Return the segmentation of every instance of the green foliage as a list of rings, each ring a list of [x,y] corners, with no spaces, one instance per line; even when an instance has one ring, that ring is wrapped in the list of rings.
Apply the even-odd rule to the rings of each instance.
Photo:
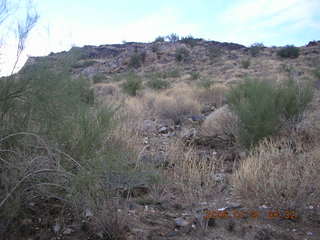
[[[284,120],[298,120],[299,115],[304,111],[308,103],[311,101],[312,93],[309,86],[299,86],[292,80],[289,81],[280,86],[275,86],[271,83],[267,81],[260,81],[249,79],[233,88],[227,97],[228,102],[231,108],[239,118],[239,132],[240,142],[246,147],[250,147],[258,143],[261,139],[275,134],[284,123]]]
[[[176,33],[171,33],[171,34],[166,36],[166,38],[169,42],[174,43],[178,42],[180,38]]]
[[[165,37],[162,36],[158,36],[154,41],[155,43],[160,42],[165,42]]]
[[[145,60],[146,55],[143,51],[143,53],[135,53],[130,57],[129,66],[129,67],[133,68],[137,68],[141,67]]]
[[[284,47],[283,47],[279,50],[278,50],[277,54],[279,57],[286,58],[296,58],[298,57],[300,53],[299,48],[292,45],[288,45]]]
[[[136,96],[138,91],[142,89],[142,82],[141,78],[133,74],[129,74],[131,75],[128,75],[126,81],[122,84],[122,88],[124,92],[132,96]]]
[[[167,81],[160,78],[152,78],[147,82],[147,86],[153,89],[158,90],[165,89],[169,87],[170,85],[171,84]]]
[[[98,73],[94,75],[92,79],[94,84],[99,83],[101,83],[106,79],[104,74],[102,73]]]
[[[203,78],[203,80],[202,78],[198,84],[198,86],[206,89],[210,88],[215,82],[214,81],[214,80],[206,78]]]
[[[196,46],[198,41],[200,40],[195,38],[191,35],[184,37],[181,38],[180,42],[184,43],[190,46],[191,47],[192,47]]]
[[[181,48],[177,48],[175,52],[175,57],[176,61],[181,62],[185,62],[189,60],[190,58],[190,54],[189,50],[184,47],[179,47]]]
[[[241,62],[240,63],[242,68],[247,69],[249,68],[250,64],[251,63],[249,58],[247,59],[241,60]]]
[[[192,72],[190,73],[191,77],[192,80],[196,80],[200,78],[200,73],[198,72]]]
[[[263,43],[255,43],[251,45],[249,49],[249,54],[253,57],[257,57],[261,51],[262,51],[264,47]]]
[[[167,78],[177,78],[181,76],[181,74],[179,70],[177,69],[174,69],[170,70],[164,73],[166,79]]]

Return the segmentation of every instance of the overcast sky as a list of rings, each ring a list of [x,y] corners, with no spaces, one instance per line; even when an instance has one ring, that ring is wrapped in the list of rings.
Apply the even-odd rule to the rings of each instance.
[[[34,5],[40,17],[36,26],[30,34],[25,52],[20,63],[20,67],[25,61],[27,56],[37,56],[46,55],[51,52],[56,52],[70,49],[70,46],[97,45],[127,41],[150,42],[160,35],[167,35],[171,33],[176,33],[181,36],[191,35],[197,37],[215,41],[232,42],[248,45],[257,42],[263,43],[267,46],[293,44],[297,46],[302,46],[313,40],[320,40],[320,0],[178,0],[163,0],[159,1],[141,0],[35,0]],[[2,38],[7,37],[1,61],[6,63],[2,67],[2,74],[8,72],[14,58],[15,41],[1,30]],[[19,16],[23,15],[23,8],[19,7]],[[16,2],[23,2],[23,0],[16,0]]]

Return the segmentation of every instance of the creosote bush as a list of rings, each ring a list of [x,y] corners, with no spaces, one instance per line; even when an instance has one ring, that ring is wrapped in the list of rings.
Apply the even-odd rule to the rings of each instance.
[[[279,50],[278,50],[277,54],[279,57],[286,58],[295,58],[299,57],[300,52],[298,47],[296,47],[292,45],[288,45],[284,47],[283,47]]]
[[[155,90],[159,90],[168,88],[170,85],[171,84],[167,81],[160,78],[152,78],[147,82],[147,86]]]
[[[292,79],[280,85],[276,85],[268,81],[263,81],[248,79],[242,83],[233,88],[227,96],[227,100],[230,105],[232,111],[238,116],[239,122],[239,135],[241,143],[248,148],[257,143],[262,139],[268,136],[275,134],[280,128],[284,124],[289,121],[298,121],[312,98],[311,86],[304,84],[300,85]]]
[[[169,42],[174,43],[178,42],[180,39],[179,35],[178,35],[175,33],[170,33],[172,34],[168,35],[165,37]]]
[[[136,96],[139,90],[143,89],[141,88],[143,87],[141,78],[138,76],[133,74],[129,74],[131,75],[128,75],[126,81],[122,84],[122,88],[124,92],[132,96]]]
[[[190,58],[190,52],[187,48],[183,47],[179,47],[181,48],[176,49],[175,53],[175,57],[176,61],[181,62],[187,62]]]
[[[263,49],[264,47],[263,43],[255,43],[251,45],[249,49],[249,54],[253,57],[257,57]]]

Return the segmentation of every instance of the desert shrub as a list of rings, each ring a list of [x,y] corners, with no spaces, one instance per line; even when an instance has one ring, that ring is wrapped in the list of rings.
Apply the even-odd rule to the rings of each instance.
[[[169,42],[174,43],[178,42],[180,38],[176,33],[170,33],[172,34],[168,35],[165,37]]]
[[[98,73],[94,75],[92,79],[94,84],[103,82],[105,79],[105,77],[103,73]]]
[[[266,204],[274,209],[293,210],[298,211],[298,215],[303,213],[298,210],[304,211],[307,206],[314,205],[320,196],[319,180],[320,161],[318,161],[320,152],[316,149],[308,153],[303,153],[299,154],[295,153],[291,147],[291,142],[284,139],[274,140],[270,139],[262,142],[254,149],[246,160],[241,163],[240,167],[235,173],[233,179],[234,191],[235,195],[240,196],[249,205],[256,207]]]
[[[255,43],[251,45],[249,49],[249,54],[253,57],[257,57],[261,51],[262,51],[264,47],[263,43]]]
[[[191,35],[188,36],[184,37],[183,36],[180,40],[180,42],[184,43],[190,46],[191,47],[192,47],[196,46],[198,41],[200,40],[195,38]]]
[[[200,110],[200,106],[198,102],[185,96],[177,96],[173,97],[161,96],[160,97],[156,99],[155,105],[156,111],[159,117],[163,119],[169,119],[173,120],[175,124],[179,124],[183,120],[190,115],[199,114]]]
[[[288,45],[284,47],[282,47],[279,51],[278,49],[277,54],[279,57],[286,58],[296,58],[298,57],[300,53],[299,48],[292,45]]]
[[[320,81],[320,67],[317,68],[313,71],[314,75],[318,81],[319,79]]]
[[[202,78],[198,83],[198,86],[202,88],[209,88],[215,83],[214,80],[206,78]]]
[[[154,41],[155,43],[160,42],[165,42],[165,37],[162,36],[158,36]]]
[[[190,75],[192,80],[196,80],[200,78],[200,73],[198,72],[191,72]]]
[[[181,74],[179,70],[177,69],[174,69],[170,70],[164,73],[165,74],[165,78],[177,78],[181,76]]]
[[[179,47],[181,48],[177,48],[175,52],[175,57],[176,61],[181,62],[185,62],[189,60],[190,58],[190,54],[189,50],[184,47]]]
[[[292,80],[294,79],[290,79],[281,84],[281,88],[278,88],[278,105],[281,110],[281,114],[286,120],[290,120],[296,122],[300,122],[303,113],[307,106],[311,101],[313,96],[313,92],[312,87],[309,82],[299,82]]]
[[[143,53],[134,53],[130,58],[128,66],[132,68],[137,68],[141,67],[145,60],[146,55],[143,51]]]
[[[160,78],[152,78],[147,82],[147,86],[151,88],[156,90],[165,89],[169,87],[170,85],[171,84],[167,81]]]
[[[141,78],[135,75],[131,74],[132,75],[128,75],[125,82],[122,84],[122,88],[124,92],[132,96],[136,96],[138,91],[142,89],[142,82]]]
[[[250,64],[250,59],[249,58],[247,59],[240,60],[242,61],[240,63],[242,68],[247,69],[249,68]]]
[[[308,85],[299,86],[291,80],[280,86],[275,86],[271,83],[267,81],[260,81],[248,79],[232,89],[228,96],[228,102],[238,117],[240,126],[239,129],[240,141],[244,146],[249,147],[265,137],[275,134],[280,128],[284,121],[282,120],[298,120],[300,114],[302,114],[312,97],[312,93]]]

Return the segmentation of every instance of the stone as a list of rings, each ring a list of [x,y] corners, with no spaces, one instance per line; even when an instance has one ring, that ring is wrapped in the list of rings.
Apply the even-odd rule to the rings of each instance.
[[[178,217],[180,218],[176,218],[175,221],[176,226],[180,227],[184,227],[189,225],[190,223],[190,222],[186,220],[182,217]]]
[[[166,127],[162,127],[160,128],[159,128],[158,132],[162,134],[168,133],[168,128]]]
[[[74,232],[74,230],[70,228],[66,228],[63,232],[63,235],[69,235]]]

